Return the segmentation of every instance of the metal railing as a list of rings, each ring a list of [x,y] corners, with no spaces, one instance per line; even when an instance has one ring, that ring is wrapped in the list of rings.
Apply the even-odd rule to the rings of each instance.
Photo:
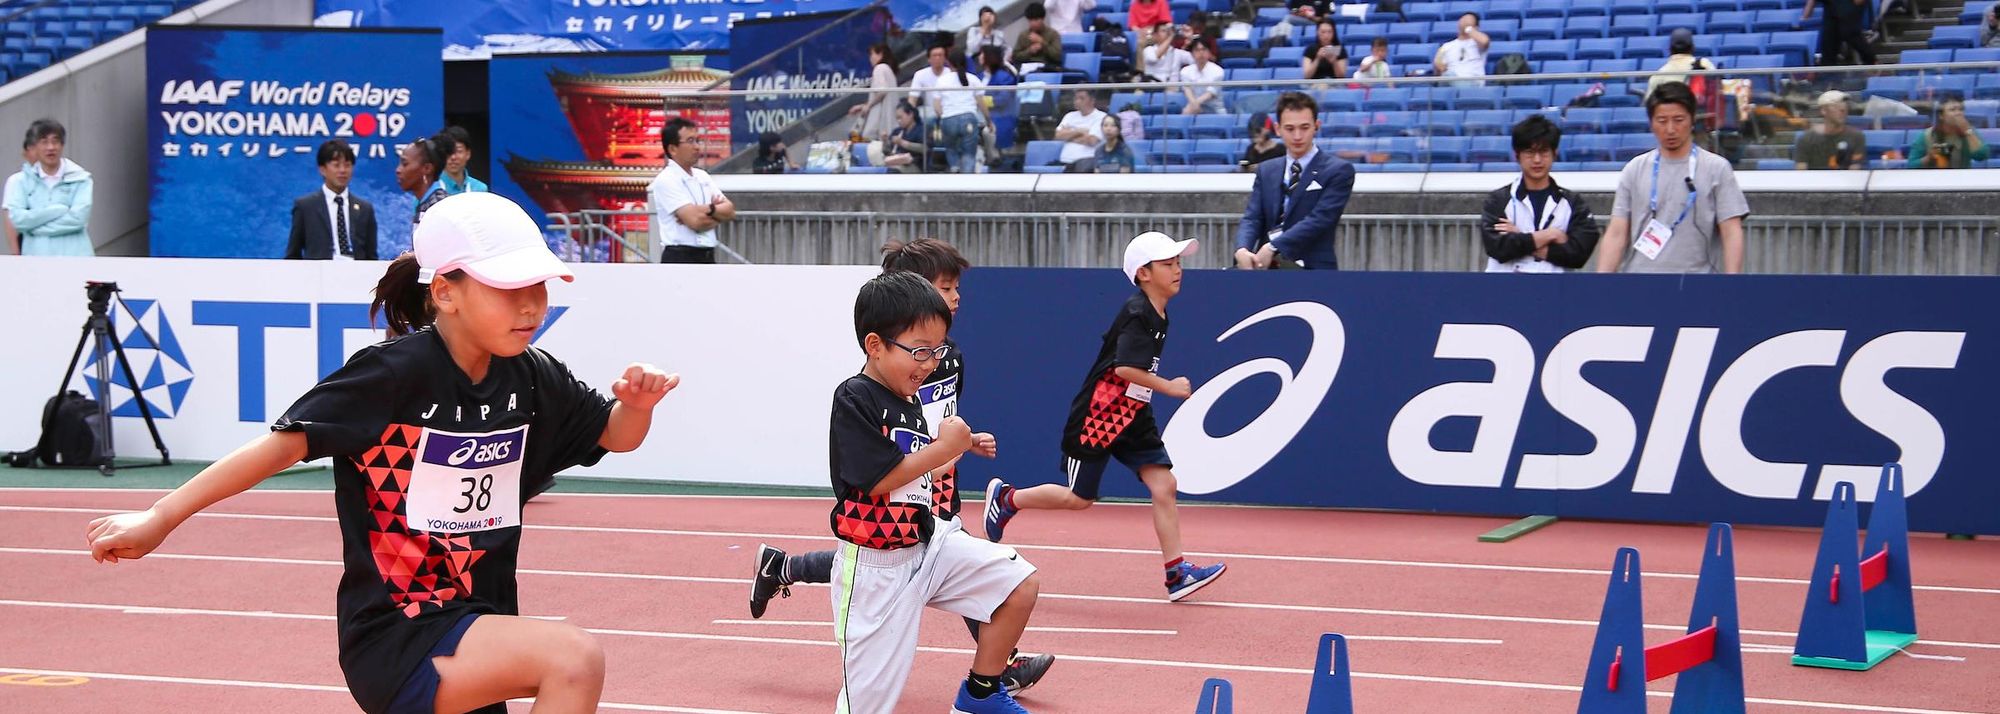
[[[724,252],[739,262],[838,265],[877,263],[883,242],[929,236],[949,240],[976,266],[1103,267],[1119,265],[1125,244],[1136,234],[1151,230],[1201,241],[1201,250],[1187,261],[1191,268],[1229,267],[1240,214],[949,212],[889,212],[744,211],[720,229]],[[1746,271],[1773,274],[2000,275],[2000,216],[1753,216],[1746,224]],[[1347,214],[1340,222],[1337,252],[1344,270],[1473,271],[1486,264],[1473,215]],[[643,236],[619,235],[608,227],[616,215],[644,215],[634,211],[594,211],[551,215],[551,227],[577,245],[567,256],[610,255],[614,240],[628,263],[657,261],[658,249]]]

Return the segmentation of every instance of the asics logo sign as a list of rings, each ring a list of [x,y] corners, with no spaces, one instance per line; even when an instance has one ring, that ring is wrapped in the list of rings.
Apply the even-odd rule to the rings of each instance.
[[[1898,331],[1867,338],[1842,357],[1851,339],[1845,329],[1810,329],[1780,333],[1753,344],[1732,358],[1716,354],[1721,327],[1583,326],[1564,334],[1538,363],[1536,348],[1523,333],[1504,324],[1440,324],[1433,358],[1490,362],[1491,380],[1447,382],[1408,396],[1386,426],[1386,455],[1400,477],[1422,485],[1454,488],[1583,491],[1604,488],[1626,475],[1631,493],[1672,494],[1690,447],[1716,483],[1741,496],[1764,499],[1828,499],[1837,483],[1853,483],[1861,500],[1872,499],[1882,462],[1900,461],[1909,493],[1916,494],[1936,476],[1945,451],[1945,429],[1929,410],[1887,386],[1891,370],[1955,369],[1967,333],[1954,331]],[[1297,437],[1326,398],[1347,346],[1341,319],[1326,305],[1296,301],[1265,309],[1222,333],[1220,342],[1253,325],[1281,318],[1297,319],[1312,331],[1312,346],[1296,371],[1283,359],[1265,356],[1233,366],[1207,382],[1174,415],[1162,434],[1176,460],[1181,490],[1193,494],[1213,493],[1238,484],[1264,466]],[[1895,446],[1856,464],[1790,462],[1759,457],[1745,441],[1745,415],[1752,398],[1784,373],[1810,368],[1838,369],[1838,401],[1848,416]],[[1516,444],[1532,390],[1558,415],[1591,435],[1595,447],[1582,454],[1517,453]],[[1662,359],[1666,365],[1644,433],[1634,408],[1584,377],[1585,366],[1597,363],[1637,364]],[[1230,435],[1210,435],[1203,427],[1210,410],[1231,388],[1261,373],[1279,377],[1281,391],[1255,420]],[[1430,435],[1444,420],[1470,417],[1478,421],[1469,450],[1440,449]],[[1334,429],[1381,429],[1380,425],[1340,423]],[[1508,466],[1518,454],[1518,467],[1509,479]],[[1671,337],[1656,353],[1655,337]]]

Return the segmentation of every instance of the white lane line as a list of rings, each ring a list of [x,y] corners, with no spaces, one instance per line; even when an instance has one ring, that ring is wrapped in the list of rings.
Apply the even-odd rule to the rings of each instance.
[[[1043,592],[1039,596],[1044,599],[1159,605],[1183,608],[1206,607],[1283,612],[1306,612],[1371,616],[1597,627],[1598,621],[1586,620],[1428,611],[1220,601],[1183,601],[1171,604],[1160,598],[1074,594]],[[750,579],[534,569],[519,569],[518,573],[565,577],[684,582],[740,586],[750,584]],[[156,553],[145,557],[154,560],[206,561],[345,567],[340,561],[162,553]],[[88,550],[0,547],[0,553],[89,557]],[[1932,646],[2000,650],[2000,643],[1949,641],[1924,639],[1917,643]],[[1739,632],[1744,635],[1795,638],[1795,632],[1744,629]],[[1685,625],[1646,624],[1645,629],[1686,633]],[[826,587],[822,584],[798,583],[793,586]]]
[[[277,682],[97,672],[91,672],[33,668],[0,667],[0,673],[74,677],[103,680],[263,689],[271,689],[349,694],[347,688],[338,686]],[[757,712],[678,707],[657,705],[629,704],[603,702],[597,708],[632,711],[667,712],[679,714],[765,714]],[[533,702],[533,698],[510,700],[517,702]]]
[[[1029,626],[1025,629],[1030,632],[1160,636],[1178,636],[1178,630],[1071,627],[1049,626]],[[819,627],[832,628],[833,622],[825,621],[751,619],[714,619],[710,624],[738,626],[809,627]]]
[[[1601,578],[1608,577],[1608,571],[1579,568],[1397,560],[1193,551],[1187,551],[1188,555],[1204,558],[1394,567],[1565,575],[1584,575]],[[725,531],[713,531],[540,524],[524,525],[529,530],[640,535],[737,538],[767,540],[834,542],[833,536]],[[1010,544],[1015,550],[1122,555],[1158,555],[1156,550],[1123,548]],[[335,517],[212,512],[196,513],[197,518],[337,523]],[[117,513],[120,509],[0,505],[0,511],[100,514]],[[2000,595],[2000,588],[1915,585],[1914,590],[1989,595]],[[1790,585],[1809,585],[1809,580],[1738,575],[1737,582]],[[1650,578],[1696,580],[1699,574],[1649,571],[1644,574]]]
[[[1067,654],[1056,654],[1064,661],[1223,671],[1310,675],[1312,670],[1297,668]],[[583,628],[588,632],[599,635],[647,638],[829,647],[836,646],[834,642],[824,640],[760,637],[662,631],[599,628]],[[1570,692],[1581,691],[1577,686],[1402,674],[1351,672],[1351,677],[1425,683]],[[1810,701],[1753,698],[1745,701],[1767,704],[1852,711],[1910,714],[1975,714],[1963,712]],[[958,655],[972,655],[975,650],[960,648],[920,646],[919,651]],[[59,676],[95,676],[85,673],[26,670],[11,670],[0,666],[0,672],[16,671]],[[661,708],[648,711],[707,712],[711,710]],[[1648,696],[1671,697],[1672,691],[1649,691]],[[603,703],[602,708],[631,708],[638,705],[617,706]],[[321,685],[286,685],[300,687],[317,687]],[[208,680],[215,682],[228,682],[232,680]]]

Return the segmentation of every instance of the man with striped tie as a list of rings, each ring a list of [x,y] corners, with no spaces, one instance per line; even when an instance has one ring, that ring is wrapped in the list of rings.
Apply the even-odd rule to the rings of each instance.
[[[1351,195],[1356,171],[1351,163],[1318,149],[1314,142],[1319,128],[1317,104],[1308,94],[1286,91],[1277,101],[1278,132],[1286,147],[1286,156],[1261,163],[1236,238],[1235,262],[1240,269],[1301,268],[1316,270],[1338,270],[1335,248],[1336,227]]]
[[[321,144],[317,154],[318,169],[324,181],[320,189],[296,199],[292,210],[290,236],[284,259],[333,260],[377,260],[375,212],[371,203],[353,196],[349,188],[356,156],[351,146],[342,140],[334,139]]]

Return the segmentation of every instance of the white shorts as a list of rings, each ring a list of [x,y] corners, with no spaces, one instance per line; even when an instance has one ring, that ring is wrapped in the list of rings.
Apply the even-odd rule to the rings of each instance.
[[[843,541],[835,552],[831,588],[836,640],[843,656],[843,685],[835,711],[839,714],[890,714],[895,708],[916,652],[923,608],[928,606],[984,623],[1036,569],[1011,548],[967,534],[957,519],[939,520],[929,544],[894,550],[867,549]]]

